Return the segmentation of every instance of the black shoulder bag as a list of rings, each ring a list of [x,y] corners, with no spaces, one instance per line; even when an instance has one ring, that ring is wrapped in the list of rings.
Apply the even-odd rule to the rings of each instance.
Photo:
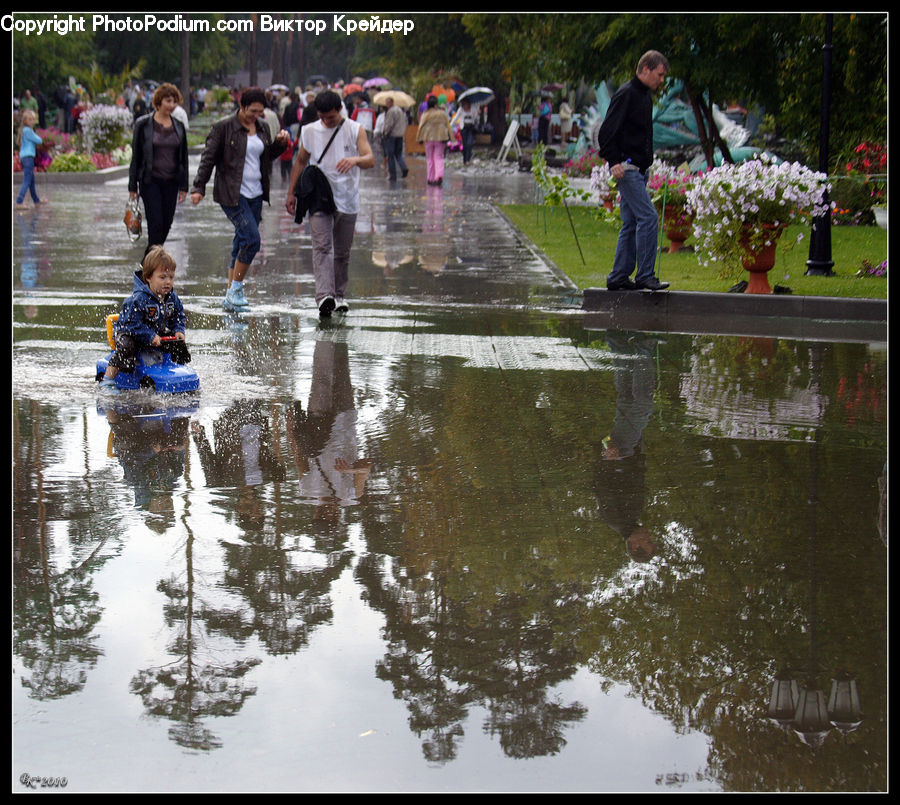
[[[303,169],[295,191],[297,202],[295,210],[295,222],[299,224],[306,215],[311,215],[316,212],[324,212],[328,214],[334,214],[336,208],[331,187],[327,178],[318,165],[324,157],[342,126],[343,120],[336,128],[315,165],[309,164]]]

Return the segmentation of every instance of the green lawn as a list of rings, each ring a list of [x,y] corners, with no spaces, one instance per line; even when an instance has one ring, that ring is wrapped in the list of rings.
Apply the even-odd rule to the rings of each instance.
[[[877,265],[887,258],[887,232],[878,227],[835,226],[831,228],[832,255],[835,277],[804,276],[809,255],[809,228],[790,227],[779,242],[776,265],[769,275],[770,284],[788,287],[793,294],[887,299],[887,278],[855,277],[864,259]],[[596,220],[591,209],[581,206],[568,207],[571,223],[565,208],[536,205],[502,205],[501,209],[522,233],[542,251],[580,288],[605,287],[605,278],[611,268],[618,232],[618,226]],[[670,282],[672,290],[724,292],[748,275],[720,278],[715,267],[701,265],[692,251],[684,250],[675,254],[667,253],[668,241],[663,237],[663,251],[659,264],[659,278]],[[800,243],[795,242],[799,233],[804,236]]]

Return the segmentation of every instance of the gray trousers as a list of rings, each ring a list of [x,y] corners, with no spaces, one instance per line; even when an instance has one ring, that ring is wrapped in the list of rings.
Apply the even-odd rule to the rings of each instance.
[[[312,254],[315,284],[315,298],[317,304],[328,295],[337,298],[344,298],[349,276],[349,260],[355,230],[356,214],[346,214],[338,212],[333,215],[322,213],[314,213],[309,220],[309,226],[312,243]]]

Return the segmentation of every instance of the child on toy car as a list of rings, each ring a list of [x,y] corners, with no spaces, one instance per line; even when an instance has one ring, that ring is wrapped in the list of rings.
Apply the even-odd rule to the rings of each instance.
[[[108,363],[100,388],[109,389],[115,386],[115,378],[120,370],[129,373],[135,370],[137,352],[149,346],[158,347],[165,345],[175,363],[187,363],[191,359],[185,341],[185,315],[182,303],[173,289],[176,262],[162,246],[153,246],[143,260],[143,266],[135,271],[133,278],[133,293],[123,302],[121,312],[114,326],[115,350]],[[163,343],[162,338],[175,338]]]

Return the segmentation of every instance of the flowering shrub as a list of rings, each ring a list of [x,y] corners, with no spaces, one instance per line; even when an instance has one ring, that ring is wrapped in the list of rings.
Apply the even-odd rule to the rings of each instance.
[[[113,105],[96,105],[85,111],[80,119],[86,149],[89,153],[97,151],[107,153],[127,144],[130,137],[130,131],[132,124],[132,116],[130,111],[126,108]]]
[[[591,193],[596,193],[599,201],[603,204],[615,194],[616,184],[615,180],[612,176],[610,166],[604,161],[600,164],[593,165],[590,175],[590,189]]]
[[[863,142],[856,147],[851,157],[844,167],[849,177],[862,178],[863,189],[867,197],[867,209],[874,205],[885,204],[887,200],[886,176],[887,172],[887,151],[884,144]]]
[[[845,168],[847,173],[857,172],[870,176],[874,174],[885,174],[887,170],[887,152],[884,144],[863,142],[856,147],[850,159],[846,164]]]
[[[598,152],[592,149],[588,149],[582,156],[577,159],[570,160],[564,167],[564,171],[568,175],[576,177],[584,177],[591,176],[595,168],[606,164]]]
[[[650,168],[647,186],[657,210],[662,210],[663,201],[667,206],[684,207],[687,202],[687,194],[694,186],[701,174],[694,175],[674,167],[656,158]]]
[[[50,127],[46,129],[39,129],[35,132],[42,138],[42,144],[40,148],[48,152],[52,152],[56,150],[64,151],[71,150],[72,147],[70,134],[62,131],[55,127]]]
[[[858,277],[887,277],[887,260],[885,260],[878,265],[873,265],[869,260],[864,259],[859,270],[858,271],[855,276]]]
[[[787,225],[807,222],[830,211],[823,195],[828,188],[826,174],[814,172],[799,163],[776,163],[770,158],[762,156],[736,165],[726,164],[710,170],[686,194],[688,212],[694,215],[695,249],[701,264],[718,263],[724,277],[741,268],[743,261],[777,238]]]
[[[99,170],[115,167],[121,165],[130,163],[132,150],[130,145],[126,145],[115,149],[109,154],[97,152],[91,154],[90,159],[94,166]]]

